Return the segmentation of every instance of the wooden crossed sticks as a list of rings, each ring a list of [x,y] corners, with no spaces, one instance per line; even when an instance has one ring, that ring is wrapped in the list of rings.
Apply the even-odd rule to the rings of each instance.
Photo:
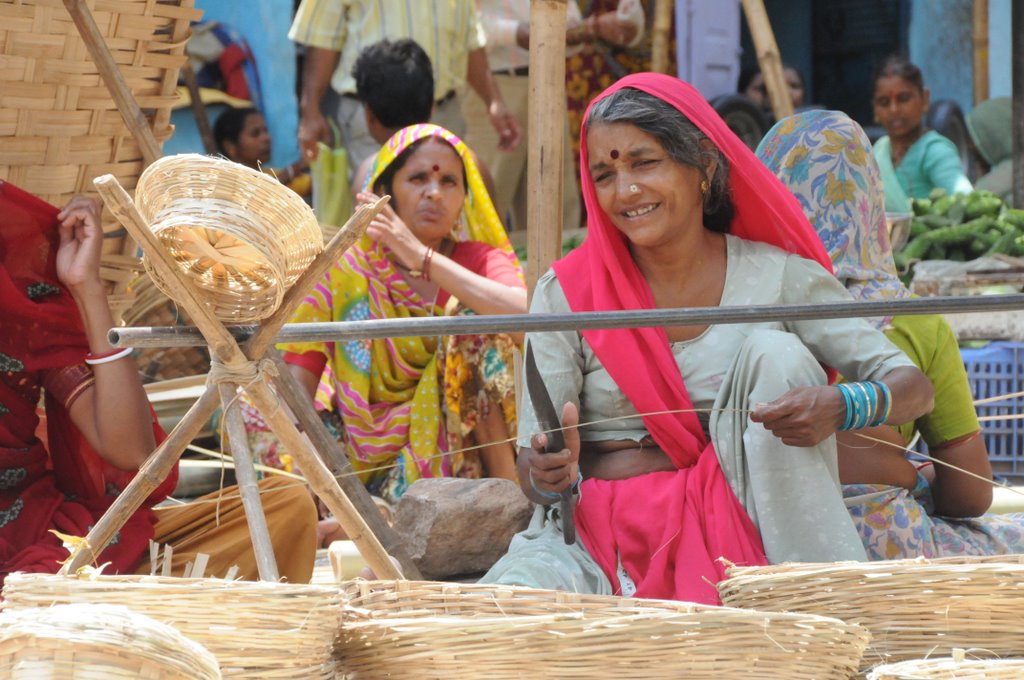
[[[126,191],[111,174],[93,180],[106,206],[133,237],[166,284],[174,290],[173,299],[185,309],[203,335],[211,351],[213,365],[205,392],[145,463],[136,476],[89,533],[60,572],[65,575],[93,562],[120,528],[167,475],[220,402],[224,408],[224,419],[236,467],[236,474],[262,580],[275,580],[279,577],[256,484],[256,477],[237,402],[238,386],[249,396],[283,446],[292,454],[314,492],[332,512],[376,575],[384,579],[404,578],[387,554],[393,554],[409,579],[421,576],[350,466],[344,453],[322,424],[311,403],[271,345],[274,337],[326,270],[364,233],[368,224],[389,200],[386,196],[372,205],[360,207],[285,295],[281,306],[261,324],[245,345],[241,347],[198,296],[197,292],[150,230]],[[299,432],[281,403],[282,398],[317,448]],[[322,451],[335,471],[331,472],[316,450]]]

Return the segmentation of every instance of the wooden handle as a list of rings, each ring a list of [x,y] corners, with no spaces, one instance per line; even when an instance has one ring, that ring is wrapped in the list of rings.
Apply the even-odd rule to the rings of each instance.
[[[779,120],[793,113],[792,98],[785,80],[779,51],[763,0],[741,0],[743,9],[756,51],[760,69],[764,77],[765,83],[775,118]]]

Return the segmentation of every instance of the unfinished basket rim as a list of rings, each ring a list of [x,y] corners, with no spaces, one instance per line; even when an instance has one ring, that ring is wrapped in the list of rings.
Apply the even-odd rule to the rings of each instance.
[[[470,668],[482,678],[521,677],[524,665],[534,661],[549,677],[588,678],[607,674],[613,667],[617,678],[662,677],[775,677],[788,670],[801,677],[845,678],[856,668],[869,637],[863,628],[825,617],[762,612],[690,603],[590,595],[503,585],[429,582],[355,580],[341,585],[348,598],[338,650],[342,670],[361,677],[451,677]]]
[[[343,597],[336,587],[256,581],[229,581],[211,578],[193,579],[160,576],[100,575],[65,576],[46,574],[13,573],[6,577],[3,592],[2,611],[30,610],[73,602],[120,604],[175,627],[188,637],[207,647],[216,657],[225,677],[242,678],[281,678],[312,677],[332,680],[336,671],[333,650],[342,611]]]
[[[1024,633],[1019,626],[1024,600],[1024,556],[1004,556],[1001,560],[990,556],[975,558],[918,559],[859,563],[855,562],[784,564],[761,567],[728,567],[727,578],[717,585],[724,604],[774,611],[795,611],[835,617],[870,628],[873,638],[864,660],[869,663],[892,662],[938,654],[950,654],[953,648],[980,648],[1002,656],[1019,653],[1024,646]]]
[[[54,606],[43,610],[6,611],[0,617],[0,673],[5,677],[28,677],[45,669],[55,677],[76,677],[86,672],[113,678],[139,677],[188,680],[219,680],[221,675],[217,660],[211,652],[173,627],[120,605],[74,603]]]

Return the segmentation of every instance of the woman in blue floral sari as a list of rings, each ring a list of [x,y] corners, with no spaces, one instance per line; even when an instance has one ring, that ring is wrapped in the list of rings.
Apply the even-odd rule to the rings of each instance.
[[[956,339],[946,320],[940,315],[914,315],[870,319],[927,374],[935,390],[935,409],[913,422],[894,428],[888,426],[839,435],[840,475],[848,508],[872,560],[922,556],[991,555],[1024,552],[1024,516],[984,515],[992,500],[991,468]],[[885,218],[882,182],[877,164],[863,130],[845,114],[831,111],[812,111],[786,118],[775,125],[758,147],[757,154],[795,195],[832,257],[835,272],[855,299],[867,301],[903,298],[910,295],[897,276]],[[906,447],[918,431],[939,463],[918,468],[906,457]]]

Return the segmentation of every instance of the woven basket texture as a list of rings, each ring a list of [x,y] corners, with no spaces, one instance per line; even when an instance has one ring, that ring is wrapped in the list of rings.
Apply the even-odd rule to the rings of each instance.
[[[979,648],[1000,656],[1024,656],[1024,628],[1021,624],[1024,610],[1024,556],[1003,556],[997,557],[900,560],[868,563],[820,563],[786,564],[763,567],[729,567],[726,579],[717,585],[724,604],[767,611],[788,611],[830,616],[867,627],[872,633],[871,644],[864,656],[865,666],[939,655],[951,655],[956,648]]]
[[[332,679],[336,670],[332,652],[340,621],[343,599],[337,588],[307,585],[143,576],[91,576],[82,578],[20,573],[7,576],[3,591],[3,610],[16,612],[68,603],[120,604],[176,628],[184,635],[208,648],[218,660],[224,678],[278,679],[317,678]]]
[[[4,0],[0,8],[0,177],[60,207],[77,194],[94,194],[93,178],[112,173],[127,190],[134,188],[144,165],[141,149],[128,130],[62,0]],[[190,33],[189,23],[202,17],[193,0],[87,0],[87,4],[132,94],[145,115],[159,144],[172,135],[171,107],[175,103],[178,72],[185,59],[184,48]],[[102,275],[109,284],[116,315],[128,304],[123,290],[140,269],[134,245],[109,213],[105,213],[104,229],[109,238],[105,242]]]
[[[784,677],[847,678],[857,667],[869,637],[864,629],[824,617],[759,612],[686,603],[586,595],[508,586],[408,581],[350,581],[341,586],[348,599],[338,649],[339,670],[353,678],[557,678],[743,678],[775,678]]]
[[[141,214],[181,270],[200,291],[200,297],[220,320],[231,322],[255,322],[274,313],[287,290],[323,248],[323,236],[314,214],[299,196],[271,176],[227,160],[192,154],[183,154],[161,158],[144,171],[136,188],[135,201]],[[144,266],[158,288],[173,299],[176,291],[146,261]]]
[[[878,666],[871,670],[867,676],[869,680],[1019,680],[1024,677],[1024,658],[1004,659],[974,659],[932,658],[930,659],[917,659]]]
[[[133,680],[140,677],[149,680],[219,680],[221,676],[216,659],[206,648],[184,636],[175,628],[121,606],[112,605],[68,604],[41,610],[8,611],[0,615],[0,676],[8,680],[38,680],[45,678],[68,680]]]
[[[162,348],[158,347],[137,348],[133,354],[144,382],[148,383],[208,373],[210,368],[209,350],[204,346],[197,347]],[[123,316],[125,326],[188,326],[193,325],[185,312],[156,287],[151,279],[144,275],[135,280],[129,288],[132,298],[131,304]]]

